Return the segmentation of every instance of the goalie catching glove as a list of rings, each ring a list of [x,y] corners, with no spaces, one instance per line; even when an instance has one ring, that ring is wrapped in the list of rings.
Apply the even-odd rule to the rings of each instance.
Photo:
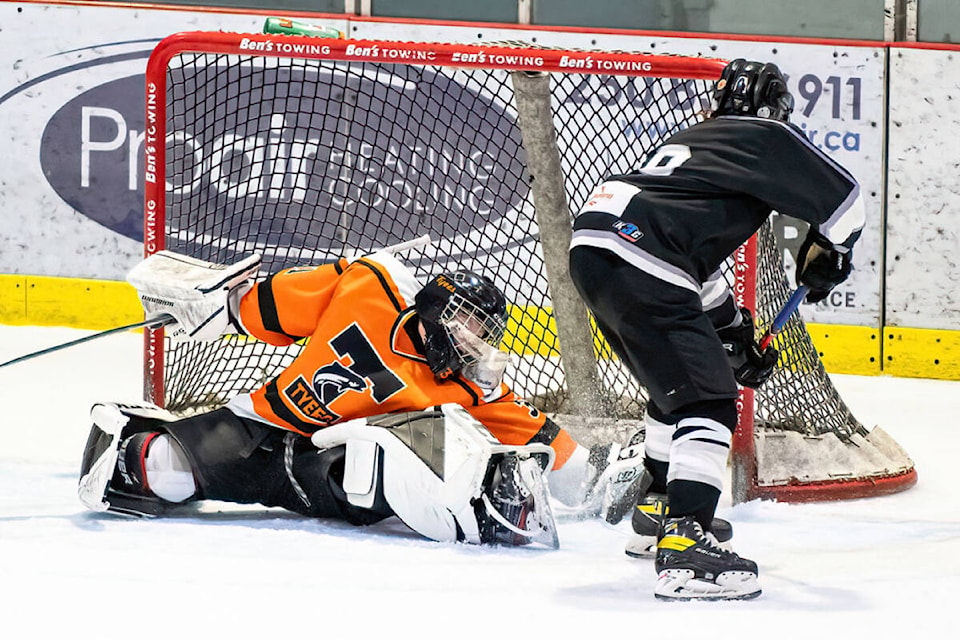
[[[852,269],[852,251],[845,247],[835,245],[811,227],[800,249],[797,264],[797,281],[809,288],[806,298],[807,303],[816,303],[824,300],[831,290],[849,277]]]
[[[131,270],[127,276],[127,281],[136,288],[148,320],[168,315],[175,321],[167,326],[167,335],[178,340],[212,341],[227,333],[246,333],[238,319],[239,300],[252,286],[261,262],[261,257],[255,254],[231,265],[221,265],[164,250],[152,255]]]
[[[769,346],[762,350],[755,338],[755,329],[751,312],[745,308],[740,308],[740,324],[719,329],[717,333],[720,338],[734,372],[735,379],[741,386],[757,389],[766,382],[774,371],[779,358],[779,354],[775,347]]]

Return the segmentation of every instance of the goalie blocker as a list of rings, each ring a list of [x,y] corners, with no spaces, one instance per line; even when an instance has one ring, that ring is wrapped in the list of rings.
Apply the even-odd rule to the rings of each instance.
[[[162,250],[150,256],[134,267],[127,275],[127,281],[136,289],[148,319],[168,315],[176,321],[166,327],[167,335],[176,340],[212,341],[227,333],[246,333],[240,323],[238,310],[239,300],[251,287],[261,264],[261,256],[255,254],[229,265],[208,262],[170,251]]]
[[[349,421],[317,431],[310,439],[237,416],[225,409],[180,420],[167,412],[149,405],[108,404],[97,404],[91,412],[94,422],[82,460],[79,497],[89,509],[135,516],[157,516],[173,512],[185,505],[206,499],[284,508],[311,517],[333,517],[358,525],[371,524],[394,515],[419,534],[432,540],[521,545],[535,543],[555,548],[559,543],[544,478],[554,462],[554,451],[546,445],[505,446],[459,405],[444,405],[431,410]]]

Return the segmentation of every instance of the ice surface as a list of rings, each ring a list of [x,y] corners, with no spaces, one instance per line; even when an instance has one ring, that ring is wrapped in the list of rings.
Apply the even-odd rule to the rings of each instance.
[[[610,526],[598,521],[560,521],[560,551],[486,548],[424,541],[395,521],[360,530],[338,522],[310,520],[280,511],[212,505],[194,516],[169,520],[133,521],[84,511],[76,496],[76,477],[93,401],[140,399],[139,334],[113,336],[0,369],[0,614],[5,638],[134,639],[395,638],[698,638],[749,640],[895,638],[947,633],[954,625],[953,607],[960,596],[960,510],[955,469],[960,450],[960,383],[873,377],[834,376],[835,384],[855,415],[868,427],[879,423],[914,459],[920,480],[914,489],[892,496],[839,503],[794,505],[757,501],[733,507],[725,493],[719,514],[734,522],[736,550],[759,563],[764,594],[754,601],[730,603],[664,603],[653,599],[653,564],[623,555],[629,524]],[[88,334],[76,330],[0,326],[0,362]]]

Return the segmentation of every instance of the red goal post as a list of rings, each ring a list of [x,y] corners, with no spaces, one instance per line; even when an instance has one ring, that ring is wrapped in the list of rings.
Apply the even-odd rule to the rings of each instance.
[[[145,254],[168,248],[225,263],[253,250],[263,253],[265,273],[303,262],[320,263],[430,233],[436,241],[403,256],[418,277],[442,268],[471,268],[492,276],[513,303],[506,347],[513,353],[510,384],[585,440],[605,438],[636,426],[646,403],[645,393],[611,355],[565,280],[571,213],[603,175],[630,170],[668,135],[700,119],[725,61],[681,56],[540,48],[520,43],[457,44],[328,39],[282,35],[193,32],[172,35],[158,44],[146,68]],[[911,460],[890,438],[857,422],[832,387],[800,318],[795,316],[774,343],[783,353],[780,370],[761,392],[744,392],[732,459],[735,498],[828,499],[869,495],[905,488],[916,480]],[[145,398],[179,412],[209,409],[259,385],[294,356],[298,348],[278,350],[232,335],[213,345],[174,345],[165,340],[161,329],[145,333]],[[769,224],[727,265],[727,279],[763,327],[789,294],[780,255]],[[853,453],[869,448],[868,462],[850,462]],[[836,461],[822,463],[828,448]]]

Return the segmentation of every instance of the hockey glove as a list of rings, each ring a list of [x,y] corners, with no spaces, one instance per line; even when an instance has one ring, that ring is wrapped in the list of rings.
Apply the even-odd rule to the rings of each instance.
[[[797,264],[797,281],[810,289],[805,300],[810,303],[822,302],[834,287],[847,279],[852,269],[852,250],[837,246],[811,227],[800,249]]]
[[[751,312],[745,308],[740,308],[741,321],[739,325],[721,329],[717,331],[732,366],[735,378],[740,385],[751,388],[758,388],[766,382],[775,370],[779,355],[778,351],[774,347],[770,346],[762,350],[755,338],[755,330]]]
[[[649,484],[641,484],[648,479],[643,473],[644,447],[644,431],[638,430],[632,434],[626,444],[613,443],[593,445],[590,449],[589,463],[597,469],[597,476],[587,495],[585,505],[599,505],[599,515],[611,524],[618,524],[628,512],[633,509],[639,496],[648,488]]]
[[[261,262],[260,256],[255,254],[231,265],[223,265],[207,262],[169,251],[163,250],[152,255],[133,268],[127,276],[127,281],[136,288],[148,319],[163,314],[172,315],[176,322],[167,328],[167,335],[179,340],[212,341],[225,334],[242,332],[237,315],[239,300],[252,286]]]

